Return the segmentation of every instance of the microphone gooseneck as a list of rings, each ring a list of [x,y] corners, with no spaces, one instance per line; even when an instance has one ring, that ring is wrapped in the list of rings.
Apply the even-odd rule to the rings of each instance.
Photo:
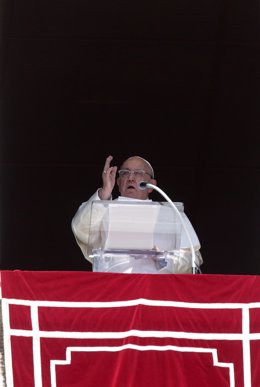
[[[196,274],[197,273],[196,260],[195,252],[193,244],[190,235],[182,217],[179,211],[175,205],[169,197],[158,187],[157,186],[147,182],[143,181],[142,180],[139,184],[139,188],[142,190],[149,188],[151,188],[159,192],[169,203],[172,206],[176,213],[182,225],[187,237],[190,244],[191,251],[192,255],[192,274]]]

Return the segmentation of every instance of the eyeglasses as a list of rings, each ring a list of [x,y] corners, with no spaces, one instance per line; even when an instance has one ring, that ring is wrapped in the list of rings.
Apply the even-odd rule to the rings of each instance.
[[[118,171],[119,177],[127,178],[131,175],[133,174],[136,178],[140,178],[144,177],[145,174],[149,175],[152,179],[153,178],[151,174],[141,169],[136,169],[132,170],[128,169],[122,169]]]

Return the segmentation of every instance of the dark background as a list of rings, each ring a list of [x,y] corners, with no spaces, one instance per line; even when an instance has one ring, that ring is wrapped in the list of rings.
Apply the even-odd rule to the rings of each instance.
[[[1,35],[0,52],[1,153],[0,157],[1,269],[44,270],[86,270],[90,269],[75,241],[70,226],[71,220],[79,205],[88,198],[101,185],[101,174],[106,155],[113,154],[115,166],[129,156],[138,154],[150,160],[155,170],[159,187],[164,190],[173,201],[182,201],[201,241],[204,263],[202,269],[204,273],[237,274],[260,274],[259,232],[260,228],[260,132],[260,6],[258,0],[142,0],[87,1],[83,0],[0,0]],[[162,200],[155,192],[154,199]]]

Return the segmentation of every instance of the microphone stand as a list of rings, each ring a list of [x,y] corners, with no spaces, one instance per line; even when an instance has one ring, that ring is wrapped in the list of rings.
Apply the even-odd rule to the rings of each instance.
[[[140,186],[141,189],[150,188],[154,189],[160,193],[169,203],[173,208],[178,216],[181,223],[183,227],[190,244],[192,256],[192,274],[196,274],[197,272],[196,259],[194,247],[189,233],[181,215],[179,211],[175,205],[169,197],[158,187],[157,186],[147,182],[142,182],[141,181]]]

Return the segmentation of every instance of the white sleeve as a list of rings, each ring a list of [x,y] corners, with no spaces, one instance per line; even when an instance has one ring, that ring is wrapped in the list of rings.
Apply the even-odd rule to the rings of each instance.
[[[98,243],[99,235],[98,233],[92,236],[97,240],[90,240],[90,223],[91,219],[94,215],[92,212],[92,204],[94,200],[100,200],[98,193],[98,189],[90,198],[89,200],[81,204],[73,218],[71,223],[72,231],[79,246],[85,258],[91,262],[92,262],[90,256],[92,252],[92,246]]]
[[[177,253],[178,259],[176,260],[176,264],[175,273],[192,273],[192,256],[190,243],[186,233],[184,227],[182,227],[181,238],[181,244],[179,252]],[[201,247],[199,239],[191,223],[186,214],[182,211],[181,215],[192,242],[195,252],[195,262],[198,269],[203,263],[203,259],[199,250]]]
[[[201,246],[200,243],[199,239],[190,221],[187,216],[184,212],[181,212],[182,218],[186,227],[187,230],[190,236],[193,246],[195,250],[199,250]],[[190,243],[186,233],[184,227],[182,227],[181,238],[181,245],[180,247],[185,249],[186,248],[190,248]]]

